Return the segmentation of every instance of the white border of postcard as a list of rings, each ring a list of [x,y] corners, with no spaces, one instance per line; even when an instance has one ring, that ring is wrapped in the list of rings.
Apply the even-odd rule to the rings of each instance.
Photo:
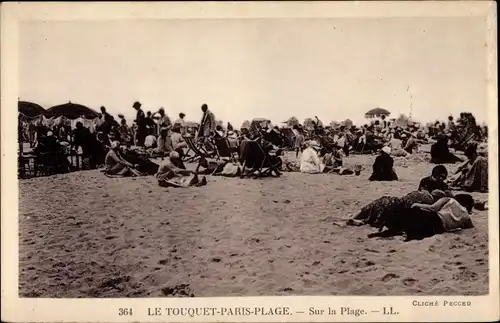
[[[2,302],[2,321],[31,322],[194,322],[265,322],[386,321],[494,321],[499,319],[499,267],[498,168],[497,82],[496,3],[485,1],[444,2],[320,2],[194,3],[1,3],[1,158],[2,198],[1,208],[2,270],[1,290]],[[114,299],[39,299],[18,297],[18,188],[16,172],[17,158],[16,128],[15,124],[18,87],[18,25],[21,20],[65,20],[154,19],[281,18],[362,17],[390,17],[413,17],[480,16],[487,20],[488,30],[488,83],[490,195],[489,202],[489,296],[447,296],[357,297],[323,296],[186,298]],[[230,312],[241,306],[253,308],[253,315],[229,316]],[[309,315],[309,307],[326,310],[324,315]],[[440,306],[414,306],[414,302],[438,302]],[[465,302],[465,306],[445,306],[444,301]],[[328,315],[328,308],[337,309],[337,315]],[[132,309],[132,315],[118,315],[125,310]],[[157,308],[161,308],[162,315],[153,315]],[[351,309],[339,315],[341,307]],[[289,311],[288,315],[278,315],[280,311]],[[167,308],[171,308],[169,316],[165,314]],[[182,311],[185,315],[173,315]]]

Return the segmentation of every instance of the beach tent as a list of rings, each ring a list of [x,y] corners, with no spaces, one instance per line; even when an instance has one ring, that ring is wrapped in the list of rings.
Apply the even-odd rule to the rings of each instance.
[[[310,130],[314,129],[314,120],[311,118],[306,118],[303,123],[303,127],[306,129]]]
[[[258,128],[266,128],[264,127],[272,128],[272,125],[270,120],[269,119],[261,118],[254,118],[251,123],[249,127],[253,129]]]
[[[250,121],[246,120],[242,123],[242,124],[240,128],[241,129],[250,129]]]
[[[82,105],[69,102],[69,103],[54,106],[47,110],[46,115],[51,118],[57,118],[62,116],[68,119],[76,119],[81,117],[85,117],[87,119],[93,119],[98,117],[98,112],[88,107]]]
[[[333,121],[331,121],[329,125],[332,129],[336,130],[339,129],[342,124],[341,122]]]
[[[348,119],[344,120],[341,124],[343,126],[347,129],[350,129],[354,124],[352,120]]]
[[[365,113],[365,118],[370,119],[375,118],[379,118],[383,116],[384,116],[388,117],[391,113],[387,110],[380,108],[377,107],[377,108],[369,110],[369,111]]]
[[[289,118],[285,123],[286,123],[288,127],[292,127],[296,125],[299,125],[300,123],[298,119],[295,117],[293,116]]]

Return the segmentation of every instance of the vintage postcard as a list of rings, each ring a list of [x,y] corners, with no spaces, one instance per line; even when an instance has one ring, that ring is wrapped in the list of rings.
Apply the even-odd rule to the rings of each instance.
[[[1,9],[2,322],[337,322],[495,321],[499,319],[499,263],[497,77],[497,15],[495,1],[427,2],[255,2],[3,3]]]

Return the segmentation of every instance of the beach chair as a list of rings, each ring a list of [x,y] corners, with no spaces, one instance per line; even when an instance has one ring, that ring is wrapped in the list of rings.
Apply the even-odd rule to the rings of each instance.
[[[238,160],[239,156],[237,147],[231,147],[231,146],[227,138],[213,138],[213,143],[215,147],[217,156],[218,161],[219,160],[223,158],[228,158],[233,162]]]
[[[202,158],[216,158],[216,152],[214,151],[209,151],[202,145],[198,144],[195,142],[193,137],[188,136],[184,137],[183,136],[184,142],[185,141],[188,147],[188,150],[184,156],[183,162],[193,162],[198,161]],[[192,152],[195,156],[190,156],[188,155]]]
[[[254,176],[258,177],[271,176],[275,175],[280,176],[281,159],[277,156],[265,151],[258,141],[252,140],[246,140],[242,145],[241,150],[240,161],[243,166],[242,169],[242,177],[249,176]],[[251,172],[245,172],[248,168]]]

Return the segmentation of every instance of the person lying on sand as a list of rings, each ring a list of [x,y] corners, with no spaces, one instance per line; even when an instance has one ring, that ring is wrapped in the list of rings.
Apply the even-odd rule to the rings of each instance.
[[[427,191],[423,190],[421,191],[413,191],[401,197],[382,196],[365,206],[356,214],[347,220],[347,225],[358,226],[368,224],[375,227],[382,228],[394,218],[396,218],[411,208],[414,203],[431,204],[445,195],[443,192],[436,191],[431,194]]]
[[[393,168],[394,162],[393,158],[390,155],[392,150],[388,146],[384,146],[381,150],[379,156],[377,156],[373,165],[373,172],[369,179],[371,181],[389,181],[398,180],[397,174],[395,172]]]
[[[185,169],[178,152],[173,151],[169,153],[169,157],[165,158],[160,165],[158,172],[156,176],[159,186],[166,187],[182,187],[199,186],[203,186],[207,184],[207,179],[203,176],[200,181],[197,174],[198,169],[194,171],[189,170]]]
[[[416,239],[420,239],[443,233],[456,231],[462,229],[473,228],[474,226],[470,217],[474,204],[474,200],[470,194],[458,194],[453,197],[443,197],[431,205],[417,203],[413,204],[410,211],[407,216],[403,230],[406,235],[406,241]]]
[[[448,175],[448,171],[444,165],[436,165],[432,170],[431,176],[426,177],[421,180],[419,185],[418,190],[425,190],[429,192],[436,190],[440,190],[444,192],[451,191],[445,181]]]
[[[117,141],[113,141],[110,146],[110,148],[105,158],[105,168],[106,168],[105,172],[107,175],[118,176],[141,176],[142,174],[136,170],[134,165],[124,159],[120,154],[120,143]]]

